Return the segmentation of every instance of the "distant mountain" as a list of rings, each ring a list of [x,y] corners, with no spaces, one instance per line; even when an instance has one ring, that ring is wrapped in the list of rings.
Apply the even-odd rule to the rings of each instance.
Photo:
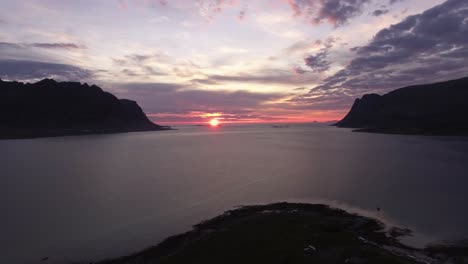
[[[119,99],[95,85],[82,84],[77,82],[59,82],[49,79],[44,80],[34,83],[7,82],[0,80],[0,139],[27,138],[102,133],[110,133],[163,130],[168,128],[153,123],[148,119],[136,102],[124,99]]]
[[[356,131],[407,134],[460,135],[468,135],[468,78],[461,79],[431,84],[406,87],[393,91],[382,96],[375,94],[366,94],[361,99],[357,99],[348,114],[340,121],[335,125],[339,127],[360,128]]]

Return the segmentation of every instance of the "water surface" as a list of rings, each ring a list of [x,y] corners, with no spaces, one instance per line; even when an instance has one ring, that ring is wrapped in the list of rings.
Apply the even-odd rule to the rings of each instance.
[[[397,224],[411,228],[427,240],[454,239],[468,237],[468,212],[465,207],[468,200],[468,140],[461,138],[406,136],[354,133],[349,130],[319,125],[295,125],[284,128],[273,128],[269,125],[245,125],[214,128],[189,126],[173,131],[0,141],[0,207],[3,213],[0,219],[0,263],[38,263],[41,258],[49,257],[48,263],[94,260],[128,254],[156,243],[167,236],[187,230],[191,225],[238,205],[291,201],[324,202],[374,213]],[[383,210],[376,213],[377,206]]]

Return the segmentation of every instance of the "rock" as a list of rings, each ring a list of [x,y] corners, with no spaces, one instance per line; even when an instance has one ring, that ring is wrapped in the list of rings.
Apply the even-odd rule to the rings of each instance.
[[[75,135],[97,133],[108,133],[162,130],[167,128],[155,124],[150,121],[136,102],[124,99],[120,99],[96,86],[74,82],[57,82],[51,79],[45,79],[36,83],[0,82],[0,138],[28,138],[48,136]]]
[[[316,247],[312,246],[313,245],[308,245],[308,246],[304,248],[304,252],[308,254],[312,254],[316,252],[317,251]]]
[[[381,96],[376,94],[368,94],[356,100],[349,113],[340,121],[335,125],[339,127],[360,128],[358,131],[406,134],[431,134],[454,135],[468,135],[468,92],[468,78],[461,79],[425,85],[412,86],[396,90]]]

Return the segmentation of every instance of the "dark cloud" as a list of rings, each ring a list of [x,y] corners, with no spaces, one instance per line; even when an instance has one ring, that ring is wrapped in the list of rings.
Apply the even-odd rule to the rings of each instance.
[[[385,14],[389,13],[389,10],[387,9],[378,9],[374,11],[373,10],[372,15],[377,17]]]
[[[315,24],[319,24],[324,22],[328,22],[332,24],[336,27],[347,23],[352,18],[361,14],[365,4],[370,2],[370,0],[288,0],[289,5],[293,11],[295,16],[300,16],[305,17],[309,21]]]
[[[304,59],[306,65],[314,72],[322,72],[327,71],[330,67],[331,63],[327,60],[328,53],[328,49],[321,49],[318,53],[309,56]]]
[[[407,17],[401,22],[382,30],[366,45],[355,49],[356,56],[347,67],[325,80],[316,90],[323,91],[341,89],[343,93],[357,95],[372,91],[382,91],[419,83],[425,83],[461,77],[468,73],[468,13],[468,0],[448,0],[442,4],[434,7],[420,14]]]
[[[85,49],[86,47],[86,46],[74,44],[75,43],[33,43],[29,45],[36,48],[53,49],[64,49],[68,50],[79,49]]]
[[[125,68],[121,70],[121,73],[128,77],[140,77],[157,76],[166,75],[166,73],[156,70],[152,67],[143,65],[141,67],[134,69]]]
[[[242,9],[244,10],[239,11],[238,18],[240,20],[244,20],[244,18],[245,18],[247,14],[247,10],[246,9]]]
[[[297,110],[308,111],[306,110],[323,111],[329,111],[336,110],[344,112],[348,111],[351,106],[353,98],[348,97],[340,95],[330,96],[313,97],[309,97],[304,95],[300,95],[295,97],[287,102],[281,103],[276,104],[275,107],[283,109]]]
[[[322,99],[312,104],[305,97],[294,101],[285,101],[292,95],[284,93],[263,93],[240,90],[236,91],[204,90],[198,90],[184,85],[163,83],[131,83],[129,84],[109,84],[103,87],[119,97],[136,100],[154,122],[205,122],[213,116],[202,116],[208,113],[217,113],[216,117],[221,119],[225,122],[230,121],[278,121],[293,120],[295,115],[302,115],[307,111],[320,110],[330,112],[332,116],[343,116],[343,110],[336,111],[337,106],[345,110],[349,105],[343,106],[344,102],[343,97],[332,99]],[[277,103],[283,101],[285,103]]]
[[[235,75],[210,75],[203,79],[202,80],[206,82],[215,82],[219,83],[226,82],[252,83],[269,84],[303,85],[304,85],[319,81],[319,76],[314,74],[304,74],[305,72],[298,72],[298,68],[289,70],[269,69],[263,69],[265,70],[249,73],[239,73]]]
[[[139,74],[130,69],[125,68],[125,69],[122,70],[121,73],[127,76],[131,77],[135,77],[139,76]]]
[[[150,62],[165,62],[169,60],[168,56],[162,53],[142,54],[135,54],[137,53],[133,54],[126,55],[120,58],[111,58],[114,63],[115,64],[119,66],[139,65]]]
[[[93,72],[79,67],[65,64],[19,60],[4,60],[0,59],[0,78],[8,80],[14,80],[23,81],[36,80],[46,78],[53,78],[58,80],[75,81],[80,81],[89,79],[93,77]]]
[[[0,49],[20,49],[25,48],[20,44],[6,42],[0,42]]]
[[[194,76],[195,75],[200,74],[200,67],[190,62],[185,62],[187,63],[172,64],[177,66],[172,67],[172,71],[176,76],[184,78],[189,78]]]
[[[324,43],[324,47],[317,52],[317,53],[310,55],[304,59],[305,64],[314,72],[318,73],[323,72],[329,70],[331,63],[328,59],[329,51],[333,46],[337,39],[333,38],[328,38]]]
[[[165,63],[169,61],[169,59],[167,55],[160,53],[156,53],[152,54],[132,54],[119,58],[111,58],[112,62],[118,67],[122,67],[121,72],[125,75],[129,77],[138,77],[158,76],[167,75],[168,73],[162,71],[154,66],[154,63]]]
[[[309,71],[306,70],[301,67],[296,67],[293,69],[296,74],[300,74],[300,75],[308,73]]]
[[[343,116],[347,113],[352,105],[355,98],[353,96],[349,95],[342,89],[332,89],[324,91],[322,90],[313,89],[308,92],[299,94],[279,103],[274,104],[273,107],[280,109],[288,109],[292,111],[316,111],[320,112],[324,111],[328,113],[330,117],[335,118]],[[301,88],[299,91],[303,91]]]
[[[111,58],[112,61],[115,65],[120,66],[126,66],[127,62],[125,59],[117,58]]]
[[[131,83],[127,84],[109,84],[104,86],[105,89],[122,98],[127,98],[138,101],[144,110],[154,122],[205,122],[213,116],[202,116],[207,113],[217,113],[216,117],[221,119],[225,122],[230,121],[278,121],[293,120],[295,115],[303,115],[305,111],[322,110],[329,112],[334,116],[340,116],[344,114],[342,110],[336,112],[331,100],[323,101],[313,105],[302,102],[287,102],[286,100],[292,95],[285,93],[277,93],[273,92],[263,93],[240,90],[236,91],[228,91],[198,90],[186,85],[163,83]],[[333,103],[338,104],[338,98]],[[280,101],[285,101],[284,103],[276,103]],[[305,89],[305,87],[299,87]]]
[[[238,15],[238,19],[240,20],[244,20],[247,15],[248,11],[248,7],[246,3],[243,3],[243,4],[240,8]]]
[[[295,88],[292,90],[301,91],[308,89],[305,87],[296,87],[298,88]]]
[[[206,123],[213,117],[207,116],[203,117],[201,113],[193,113],[189,114],[168,114],[170,115],[162,114],[149,114],[148,116],[153,122],[158,123],[167,123],[173,125],[177,123]],[[255,114],[233,114],[217,113],[216,118],[220,120],[224,123],[231,122],[249,122],[268,121],[272,122],[277,121],[281,121],[283,122],[289,118],[283,118],[275,117],[267,115]]]
[[[192,79],[191,82],[195,84],[210,85],[219,85],[220,83],[214,80],[206,79]]]
[[[219,91],[197,90],[183,85],[164,83],[131,83],[127,84],[109,84],[105,86],[107,90],[122,98],[127,98],[138,101],[146,113],[151,114],[186,115],[194,112],[207,113],[223,113],[227,116],[235,117],[240,119],[241,115],[251,115],[265,102],[282,98],[286,95],[285,94],[275,93],[260,93],[238,90],[240,91]],[[179,120],[172,115],[169,119],[173,121],[190,121],[188,120]]]
[[[389,4],[392,5],[396,3],[406,1],[404,0],[389,0]]]
[[[4,48],[17,49],[39,48],[46,49],[62,49],[69,50],[80,49],[84,49],[87,47],[86,46],[73,43],[18,43],[0,42],[0,49]]]

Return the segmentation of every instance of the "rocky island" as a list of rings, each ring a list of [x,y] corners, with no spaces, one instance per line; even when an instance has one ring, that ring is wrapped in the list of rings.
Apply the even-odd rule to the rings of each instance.
[[[412,86],[398,89],[384,95],[372,94],[366,94],[361,99],[357,99],[348,114],[340,121],[335,125],[339,127],[358,128],[356,131],[384,133],[405,134],[448,135],[468,135],[468,78],[423,85]]]
[[[193,263],[231,263],[235,264],[242,263],[324,263],[328,264],[343,263],[415,264],[420,263],[468,263],[468,246],[431,246],[424,249],[411,248],[400,243],[398,238],[411,234],[409,230],[397,228],[386,229],[384,224],[376,220],[350,213],[321,204],[276,203],[267,205],[247,206],[228,211],[219,216],[196,225],[193,230],[167,239],[157,245],[135,254],[115,259],[98,262],[100,264]]]
[[[51,79],[45,79],[35,83],[8,82],[0,80],[0,139],[12,139],[46,137],[90,134],[166,130],[170,128],[157,125],[150,121],[135,101],[118,98],[95,85],[82,84],[77,82],[57,82]]]

